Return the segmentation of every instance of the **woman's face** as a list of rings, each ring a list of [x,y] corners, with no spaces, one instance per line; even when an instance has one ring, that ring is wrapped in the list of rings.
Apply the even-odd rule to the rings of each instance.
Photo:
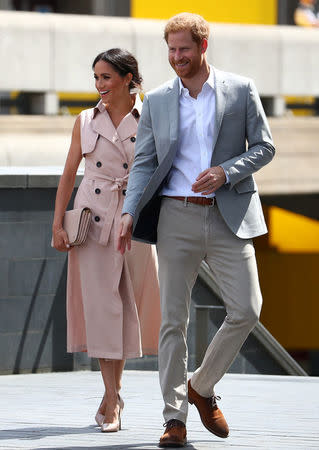
[[[102,60],[99,60],[94,67],[94,72],[95,84],[96,88],[99,93],[103,103],[115,103],[120,97],[129,93],[129,84],[133,75],[128,74],[124,77],[120,76],[113,68],[112,65]]]

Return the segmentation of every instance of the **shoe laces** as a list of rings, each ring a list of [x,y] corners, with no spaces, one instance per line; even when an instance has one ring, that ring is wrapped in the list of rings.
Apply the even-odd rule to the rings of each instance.
[[[221,397],[216,395],[213,395],[211,398],[211,403],[212,407],[218,406],[217,405],[217,401],[220,401],[221,399]]]
[[[185,426],[183,422],[177,419],[171,419],[163,424],[163,427],[166,427],[167,431],[168,430],[176,426],[179,427],[183,427]]]

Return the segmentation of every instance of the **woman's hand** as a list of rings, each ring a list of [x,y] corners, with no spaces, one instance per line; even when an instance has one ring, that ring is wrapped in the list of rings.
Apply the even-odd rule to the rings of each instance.
[[[60,228],[56,230],[53,230],[53,247],[57,250],[63,252],[69,251],[72,248],[69,244],[69,242],[67,234],[63,228]]]

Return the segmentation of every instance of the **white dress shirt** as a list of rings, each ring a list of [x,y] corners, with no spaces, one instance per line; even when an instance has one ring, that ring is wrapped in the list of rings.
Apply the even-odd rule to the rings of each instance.
[[[194,193],[191,189],[192,184],[196,181],[197,176],[203,171],[210,167],[213,150],[213,139],[215,115],[215,96],[214,75],[212,67],[210,67],[210,73],[208,77],[196,99],[190,96],[188,89],[184,87],[179,78],[179,135],[177,152],[167,180],[162,190],[161,195],[170,196],[197,196],[202,197],[201,193]],[[206,196],[211,198],[215,194],[211,194]]]

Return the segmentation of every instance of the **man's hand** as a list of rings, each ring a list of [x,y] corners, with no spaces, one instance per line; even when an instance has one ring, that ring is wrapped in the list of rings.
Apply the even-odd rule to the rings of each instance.
[[[195,193],[200,193],[203,195],[207,195],[212,193],[219,189],[226,181],[226,176],[224,171],[222,167],[218,166],[214,166],[205,170],[199,174],[192,186],[192,191]]]
[[[124,252],[125,254],[126,247],[129,251],[131,248],[131,241],[132,231],[133,217],[129,214],[127,213],[122,216],[120,223],[120,227],[118,237],[118,241],[117,248],[123,256]]]

